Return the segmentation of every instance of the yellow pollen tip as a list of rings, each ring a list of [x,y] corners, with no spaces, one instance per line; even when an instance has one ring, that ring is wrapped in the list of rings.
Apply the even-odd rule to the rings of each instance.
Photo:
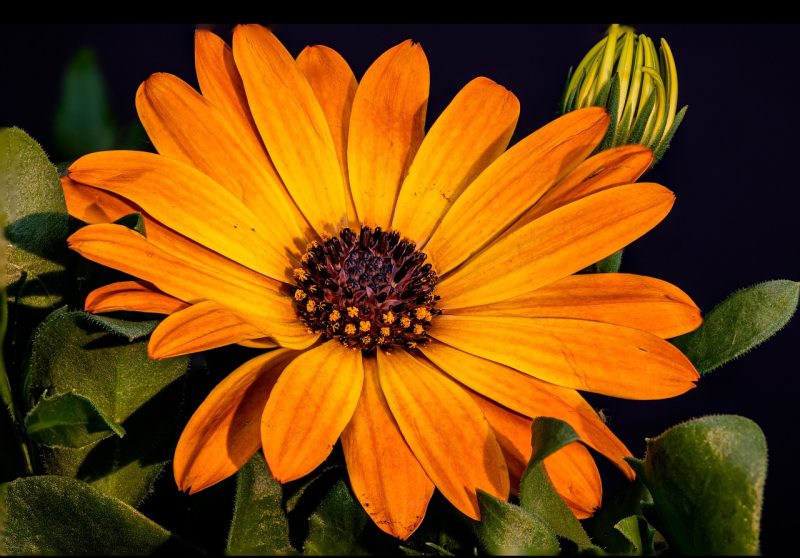
[[[363,320],[359,322],[359,327],[360,331],[365,332],[369,331],[371,328],[371,322],[369,321]]]
[[[356,333],[356,329],[355,325],[351,324],[347,324],[344,328],[344,333],[347,335],[352,335]]]
[[[366,335],[361,338],[361,342],[365,345],[367,345],[371,343],[371,337],[368,335]]]
[[[311,312],[313,312],[316,308],[316,302],[313,300],[309,300],[306,305],[306,311]]]
[[[424,319],[428,312],[426,308],[421,307],[414,309],[414,314],[415,318],[419,320]]]
[[[381,336],[386,337],[387,337],[390,335],[391,331],[389,327],[381,327],[380,330]]]
[[[407,317],[402,317],[400,321],[401,326],[404,328],[408,328],[411,324],[411,319]]]
[[[306,262],[307,264],[310,258],[310,257],[308,253],[304,253],[301,257],[301,262],[305,264]]]
[[[424,331],[424,330],[423,326],[419,324],[415,324],[413,330],[414,334],[421,335]]]
[[[353,318],[358,317],[359,313],[359,309],[353,306],[351,306],[346,309],[348,317]]]
[[[303,290],[299,289],[297,289],[294,294],[294,296],[295,300],[300,301],[306,298],[306,294]]]
[[[293,271],[293,275],[297,280],[304,281],[308,278],[308,274],[307,271],[301,268],[295,268]]]
[[[396,318],[393,312],[391,311],[390,311],[382,315],[383,322],[389,324],[391,324],[395,322]]]
[[[385,341],[385,337],[383,336],[379,336],[377,340],[378,345],[379,344],[383,344]]]
[[[341,316],[339,310],[335,309],[329,314],[328,320],[332,322],[335,322],[339,320]]]

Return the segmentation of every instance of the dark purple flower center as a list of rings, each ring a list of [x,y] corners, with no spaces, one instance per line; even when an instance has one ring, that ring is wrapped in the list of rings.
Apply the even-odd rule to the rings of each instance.
[[[379,228],[362,227],[359,234],[345,227],[337,237],[328,238],[323,243],[313,242],[301,259],[301,267],[294,270],[297,287],[294,293],[295,305],[299,316],[314,332],[322,332],[329,338],[336,338],[349,348],[371,351],[377,347],[388,348],[395,345],[413,348],[428,341],[426,329],[435,315],[442,312],[434,307],[439,297],[432,294],[438,278],[430,263],[423,263],[427,255],[417,250],[413,242],[402,240],[397,231],[385,232]]]

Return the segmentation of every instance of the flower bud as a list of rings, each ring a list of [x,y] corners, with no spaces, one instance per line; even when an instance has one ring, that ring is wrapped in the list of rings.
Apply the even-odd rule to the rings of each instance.
[[[605,37],[590,50],[574,71],[570,69],[561,107],[563,113],[589,106],[603,106],[609,111],[611,122],[600,150],[627,144],[642,144],[654,151],[654,165],[662,156],[685,114],[686,105],[677,113],[678,82],[675,62],[667,42],[662,37],[658,53],[651,38],[641,34],[636,34],[633,28],[612,24]]]

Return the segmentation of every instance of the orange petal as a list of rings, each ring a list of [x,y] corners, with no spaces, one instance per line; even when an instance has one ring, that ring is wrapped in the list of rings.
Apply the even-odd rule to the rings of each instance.
[[[190,166],[170,158],[150,153],[131,151],[108,151],[89,154],[75,161],[69,168],[69,174],[76,181],[116,193],[138,205],[155,219],[177,232],[249,268],[279,280],[285,278],[290,262],[286,254],[288,248],[273,236],[271,230],[241,201],[213,180]]]
[[[605,110],[598,107],[590,107],[568,113],[531,134],[506,151],[472,182],[448,210],[425,249],[440,274],[449,271],[496,238],[560,178],[576,167],[601,141],[607,129],[609,118]]]
[[[633,478],[633,471],[623,458],[633,456],[622,442],[612,433],[588,403],[576,391],[547,383],[500,364],[467,353],[438,342],[432,341],[422,347],[423,353],[445,372],[472,390],[510,409],[528,417],[549,416],[565,421],[573,427],[584,442],[607,457],[629,478]]]
[[[264,452],[273,476],[281,482],[287,482],[304,476],[324,461],[353,415],[361,394],[364,376],[361,352],[346,348],[336,341],[329,341],[302,354],[288,366],[277,383],[265,408],[261,422],[261,433]]]
[[[61,181],[62,189],[64,193],[67,210],[70,215],[87,223],[105,223],[112,222],[126,215],[140,211],[139,207],[112,193],[76,182],[67,176],[62,176]]]
[[[464,86],[438,118],[426,135],[401,186],[391,226],[419,245],[423,246],[452,203],[477,176],[505,150],[516,125],[519,114],[519,101],[511,92],[487,78],[477,77]]]
[[[257,339],[252,339],[241,341],[238,344],[245,347],[252,348],[268,349],[275,348],[279,347],[279,344],[271,338],[259,338]]]
[[[84,308],[87,312],[100,313],[116,311],[128,311],[169,314],[185,308],[189,305],[183,301],[163,293],[151,285],[138,281],[124,281],[114,283],[95,289],[87,296]]]
[[[248,281],[262,282],[272,282],[273,290],[279,288],[280,284],[252,271],[172,230],[155,220],[139,207],[111,193],[73,181],[67,177],[63,177],[62,182],[68,209],[71,215],[88,223],[108,223],[134,212],[139,212],[143,218],[148,241],[170,254],[179,258],[207,268],[222,276],[236,276]]]
[[[366,71],[357,89],[353,103],[348,141],[348,160],[350,187],[359,219],[364,223],[385,228],[389,226],[400,186],[423,139],[430,78],[427,59],[421,46],[408,40],[384,52]]]
[[[574,442],[545,458],[544,466],[556,491],[579,519],[590,517],[602,502],[602,485],[600,475],[594,460],[582,443]],[[522,476],[532,455],[532,419],[512,412],[478,395],[474,395],[476,401],[494,430],[507,461],[513,485],[518,487]]]
[[[520,226],[559,207],[598,191],[611,187],[635,182],[649,167],[653,159],[653,151],[642,145],[626,145],[603,151],[586,160],[544,195],[514,226]]]
[[[672,344],[650,333],[636,329],[594,321],[556,318],[476,317],[468,316],[438,316],[429,331],[431,336],[458,349],[505,365],[548,382],[565,387],[628,399],[661,399],[675,396],[694,388],[699,376],[691,362]]]
[[[238,135],[247,137],[246,141],[261,144],[260,136],[249,108],[244,87],[235,63],[232,49],[219,37],[208,30],[196,29],[195,34],[195,62],[197,78],[202,95],[224,114],[229,124],[236,129]],[[275,178],[280,181],[276,171],[274,171]]]
[[[355,495],[377,526],[386,533],[403,540],[407,539],[417,528],[422,520],[433,492],[434,486],[407,445],[387,404],[380,386],[375,358],[365,358],[364,363],[364,384],[361,397],[351,420],[342,433],[342,444],[349,477]]]
[[[615,273],[598,273],[569,276],[536,290],[504,301],[486,305],[449,310],[448,314],[477,316],[550,317],[573,318],[605,322],[644,330],[664,338],[674,337],[696,329],[702,322],[700,311],[692,300],[680,288],[658,279],[638,275]]]
[[[264,337],[264,332],[236,313],[213,301],[201,301],[170,315],[161,322],[152,333],[148,345],[148,357],[155,359],[160,359],[212,349],[250,339]]]
[[[269,30],[259,25],[240,25],[234,30],[233,45],[234,57],[246,91],[249,105],[261,136],[273,162],[294,200],[317,233],[337,234],[347,216],[342,176],[331,131],[322,109],[310,85],[287,50]]]
[[[298,67],[310,84],[324,112],[332,133],[334,143],[342,171],[349,223],[357,227],[358,223],[354,202],[349,186],[347,158],[347,143],[352,105],[357,87],[357,81],[351,69],[343,57],[333,49],[319,45],[307,46],[297,58]]]
[[[378,367],[381,387],[394,417],[406,441],[428,476],[445,497],[464,514],[476,520],[480,518],[476,493],[476,487],[498,498],[507,499],[510,487],[506,463],[493,432],[478,406],[465,391],[432,366],[401,349],[397,349],[390,354],[378,351]]]
[[[286,349],[278,349],[250,360],[225,377],[212,391],[191,417],[178,441],[173,462],[175,480],[180,490],[194,493],[204,489],[232,475],[252,457],[261,445],[259,424],[259,418],[279,375],[286,365],[297,353]]]
[[[141,84],[136,96],[136,105],[141,121],[154,145],[161,154],[191,165],[227,189],[265,223],[270,224],[270,232],[282,246],[292,247],[295,239],[305,236],[307,224],[276,175],[260,141],[249,134],[237,134],[237,129],[229,124],[224,113],[176,76],[157,72]]]
[[[291,298],[276,291],[271,283],[265,279],[259,282],[245,276],[222,276],[203,266],[189,261],[180,259],[162,250],[134,231],[123,226],[111,224],[100,224],[85,226],[68,238],[69,247],[88,259],[129,274],[152,284],[165,293],[187,302],[214,300],[243,316],[263,330],[269,330],[272,337],[277,333],[298,338],[304,336],[315,339],[297,319]]]
[[[652,228],[666,216],[674,201],[673,193],[660,185],[644,183],[614,187],[591,195],[550,212],[510,234],[503,236],[443,280],[437,287],[437,292],[442,298],[442,307],[449,308],[476,306],[501,301],[533,290],[569,275],[613,253],[637,239]]]
[[[578,519],[584,519],[593,515],[602,502],[602,484],[600,474],[594,459],[584,445],[578,442],[573,442],[545,459],[544,466],[556,490]]]

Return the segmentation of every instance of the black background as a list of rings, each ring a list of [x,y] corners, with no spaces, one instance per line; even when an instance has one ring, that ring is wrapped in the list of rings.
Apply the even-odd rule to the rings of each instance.
[[[800,181],[792,169],[800,157],[797,61],[800,25],[640,24],[625,21],[652,38],[667,37],[677,62],[679,77],[679,106],[689,105],[688,114],[664,160],[644,178],[665,185],[677,193],[676,205],[664,222],[625,251],[623,271],[659,277],[682,287],[706,312],[735,290],[765,280],[782,278],[800,280],[797,222]],[[609,24],[467,25],[415,24],[411,25],[275,24],[273,30],[295,56],[307,44],[324,44],[339,50],[359,77],[381,52],[409,37],[421,42],[431,66],[429,125],[461,87],[478,74],[490,77],[518,95],[522,108],[516,138],[523,137],[555,116],[567,72],[601,36]],[[797,423],[798,368],[796,354],[800,321],[796,319],[765,345],[703,378],[695,390],[672,400],[644,402],[594,398],[610,418],[610,425],[638,456],[643,454],[645,437],[658,435],[669,426],[692,417],[718,413],[734,413],[754,419],[766,433],[770,457],[761,543],[764,553],[779,553],[794,537],[799,462],[792,432]],[[193,65],[193,24],[125,25],[0,25],[1,70],[0,126],[16,125],[30,133],[52,155],[52,119],[60,90],[60,77],[66,61],[82,46],[94,46],[110,90],[115,119],[124,126],[135,119],[134,94],[140,82],[154,71],[172,72],[196,86]],[[209,26],[229,42],[231,24]]]

